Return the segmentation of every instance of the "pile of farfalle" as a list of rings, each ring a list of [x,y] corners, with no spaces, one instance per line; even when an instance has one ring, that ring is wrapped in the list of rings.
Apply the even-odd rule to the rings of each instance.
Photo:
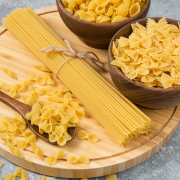
[[[167,22],[166,18],[162,18],[157,23],[155,20],[148,18],[146,27],[145,27],[138,23],[132,25],[133,33],[127,38],[122,36],[113,43],[113,49],[114,60],[111,64],[116,66],[120,68],[125,75],[130,79],[136,82],[150,87],[167,88],[176,87],[180,87],[180,28]]]

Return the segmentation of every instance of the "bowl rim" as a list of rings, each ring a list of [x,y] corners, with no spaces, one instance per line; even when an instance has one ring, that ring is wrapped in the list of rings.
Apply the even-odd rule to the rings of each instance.
[[[171,92],[178,91],[179,93],[180,87],[172,88],[173,87],[165,89],[163,88],[158,88],[150,87],[137,83],[134,81],[130,79],[126,76],[124,74],[117,66],[111,65],[111,63],[114,59],[112,51],[113,41],[114,41],[118,38],[120,38],[120,36],[119,34],[127,28],[133,24],[137,22],[138,22],[138,23],[142,21],[142,22],[145,21],[147,22],[147,19],[150,18],[155,20],[156,21],[161,19],[164,17],[147,17],[149,18],[144,18],[136,20],[124,26],[118,30],[112,38],[109,45],[108,50],[108,62],[109,66],[113,66],[114,69],[118,75],[119,75],[126,81],[130,84],[136,86],[140,88],[143,88],[145,90],[150,90],[156,92]],[[180,21],[174,19],[168,18],[166,18],[168,22],[169,21],[173,21],[177,22],[178,25],[178,21],[180,24]]]
[[[146,0],[146,3],[142,10],[137,14],[135,16],[131,17],[130,18],[119,22],[109,23],[103,23],[89,22],[76,17],[72,15],[68,12],[67,12],[62,4],[61,0],[56,0],[57,7],[59,7],[66,15],[67,16],[73,19],[73,20],[81,22],[87,25],[93,25],[99,27],[109,27],[109,26],[111,27],[119,25],[124,26],[125,24],[129,24],[128,23],[137,19],[140,19],[142,14],[147,10],[149,9],[151,2],[151,0]],[[59,12],[59,9],[58,10]]]

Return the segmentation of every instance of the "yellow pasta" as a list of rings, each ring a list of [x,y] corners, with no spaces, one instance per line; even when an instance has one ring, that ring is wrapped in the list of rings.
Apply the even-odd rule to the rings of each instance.
[[[27,180],[28,178],[28,173],[27,172],[23,170],[24,169],[20,167],[19,166],[13,174],[8,174],[5,178],[4,180],[15,180],[16,177],[21,177],[21,180]]]
[[[12,154],[14,154],[14,155],[19,157],[22,158],[24,157],[24,154],[17,148],[12,146],[8,146]]]
[[[116,0],[86,0],[84,3],[83,0],[70,0],[69,2],[65,0],[63,0],[62,3],[65,9],[72,15],[73,15],[78,18],[82,19],[86,21],[100,23],[108,23],[119,22],[131,17],[137,14],[143,9],[145,5],[145,1],[137,0],[132,0],[134,1],[128,0],[120,0],[122,1]],[[69,3],[73,5],[70,9],[69,7]]]
[[[162,17],[157,23],[152,19],[148,19],[146,28],[138,23],[132,25],[133,31],[129,38],[121,37],[113,43],[113,54],[115,59],[111,64],[119,67],[122,71],[128,78],[133,80],[138,83],[151,87],[166,88],[174,87],[179,87],[180,83],[180,75],[179,71],[180,57],[180,48],[178,48],[179,39],[174,35],[174,33],[178,34],[180,31],[177,27],[167,23],[166,19]],[[139,1],[134,1],[135,5]],[[122,47],[124,50],[119,51]],[[171,29],[171,31],[168,30]]]
[[[48,156],[46,159],[46,163],[51,166],[55,164],[58,159],[63,159],[65,156],[65,151],[63,150],[59,150],[55,156]]]
[[[36,146],[36,144],[32,142],[30,143],[34,153],[39,159],[43,159],[43,154],[41,150],[37,144]]]
[[[126,145],[131,140],[143,134],[147,134],[153,131],[155,125],[153,121],[128,100],[103,78],[90,66],[82,59],[74,58],[64,65],[58,73],[57,76],[75,95],[95,117],[113,137],[120,145]],[[69,57],[60,53],[41,53],[40,50],[48,46],[54,45],[64,49],[68,49],[64,41],[47,26],[42,19],[37,16],[31,8],[19,8],[7,17],[3,19],[3,23],[10,32],[11,32],[24,44],[55,74],[60,65]],[[67,122],[67,126],[74,126],[74,124],[70,122],[67,113],[66,116],[60,111],[59,115],[62,116],[62,121],[63,123]],[[39,129],[43,129],[43,125],[50,122],[46,119]],[[78,107],[74,104],[77,113],[82,113]],[[150,24],[152,29],[155,27]],[[27,116],[31,116],[30,112]]]
[[[84,155],[79,157],[77,157],[73,155],[72,155],[68,157],[67,160],[68,163],[81,163],[88,164],[89,162],[89,158],[88,157]]]
[[[17,83],[13,85],[12,86],[9,91],[9,96],[13,98],[16,96],[17,88],[18,88]]]
[[[47,88],[35,88],[35,92],[40,95],[51,95],[53,91],[53,89]]]
[[[36,81],[38,77],[39,76],[35,73],[33,72],[29,74],[29,79],[32,81]]]
[[[29,78],[28,80],[24,80],[19,86],[18,84],[17,91],[22,91],[23,90],[29,85],[30,81]]]
[[[2,89],[8,91],[10,90],[10,86],[6,83],[4,82],[0,82],[0,89]]]
[[[26,105],[27,104],[32,106],[33,104],[33,103],[30,98],[31,97],[29,97],[26,95],[22,94],[22,97]]]
[[[2,162],[0,160],[0,169],[2,166]]]
[[[105,176],[105,180],[117,180],[117,178],[116,174],[113,174]]]
[[[51,70],[44,66],[40,65],[34,65],[35,68],[39,70],[44,72],[48,72],[51,73]]]
[[[91,134],[89,135],[85,132],[87,131],[81,130],[79,131],[78,132],[78,138],[83,140],[84,139],[88,139],[88,141],[92,143],[96,143],[98,139],[96,135],[95,134]]]
[[[41,180],[51,180],[53,179],[49,179],[45,176],[43,176],[42,175]]]
[[[51,85],[51,84],[55,84],[55,82],[52,78],[52,74],[50,73],[46,73],[44,76],[46,80],[46,84]]]
[[[2,68],[5,73],[10,77],[15,78],[13,79],[17,79],[17,77],[16,73],[15,73],[9,69],[7,68]]]
[[[39,86],[44,86],[46,82],[46,78],[44,77],[38,77],[36,81]]]
[[[29,85],[30,95],[30,99],[33,101],[37,101],[37,97],[38,98],[36,93],[34,89],[34,87],[30,86]]]

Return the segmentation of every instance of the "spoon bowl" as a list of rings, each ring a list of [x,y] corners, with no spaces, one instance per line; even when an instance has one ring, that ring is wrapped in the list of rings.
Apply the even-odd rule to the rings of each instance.
[[[1,101],[12,107],[14,109],[20,114],[22,115],[22,116],[25,120],[28,126],[31,130],[32,132],[45,141],[51,144],[59,145],[57,143],[53,143],[49,141],[49,137],[48,133],[45,133],[41,134],[40,135],[38,126],[34,125],[31,125],[30,121],[26,118],[26,114],[31,111],[32,107],[33,106],[28,105],[16,100],[17,99],[14,99],[1,91],[0,92],[0,101]],[[69,127],[67,131],[72,138],[72,139],[67,142],[69,142],[73,139],[75,138],[77,132],[76,127]]]

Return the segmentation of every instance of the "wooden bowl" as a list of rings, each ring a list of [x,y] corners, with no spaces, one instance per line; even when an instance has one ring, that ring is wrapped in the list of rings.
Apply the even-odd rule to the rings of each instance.
[[[136,104],[137,104],[144,107],[154,109],[163,109],[172,107],[176,106],[180,104],[180,88],[173,88],[165,89],[149,87],[139,84],[132,80],[131,80],[125,76],[123,72],[117,67],[110,64],[113,60],[112,48],[113,42],[114,41],[121,36],[128,37],[132,32],[131,24],[138,22],[139,23],[144,26],[146,25],[147,19],[148,18],[144,18],[133,22],[125,26],[118,31],[113,37],[109,46],[108,53],[109,68],[112,79],[114,83],[120,92],[130,100]],[[179,21],[167,18],[168,23],[178,26]],[[154,17],[156,18],[152,18],[157,22],[162,18],[158,17]]]
[[[75,17],[66,11],[61,2],[61,0],[56,0],[59,13],[62,19],[66,25],[74,34],[78,36],[81,41],[82,41],[87,45],[94,48],[105,49],[107,49],[109,45],[110,41],[114,35],[119,29],[125,25],[138,19],[144,18],[147,14],[150,6],[151,0],[146,0],[146,4],[140,13],[136,15],[135,16],[123,21],[114,23],[98,23],[85,21]]]

